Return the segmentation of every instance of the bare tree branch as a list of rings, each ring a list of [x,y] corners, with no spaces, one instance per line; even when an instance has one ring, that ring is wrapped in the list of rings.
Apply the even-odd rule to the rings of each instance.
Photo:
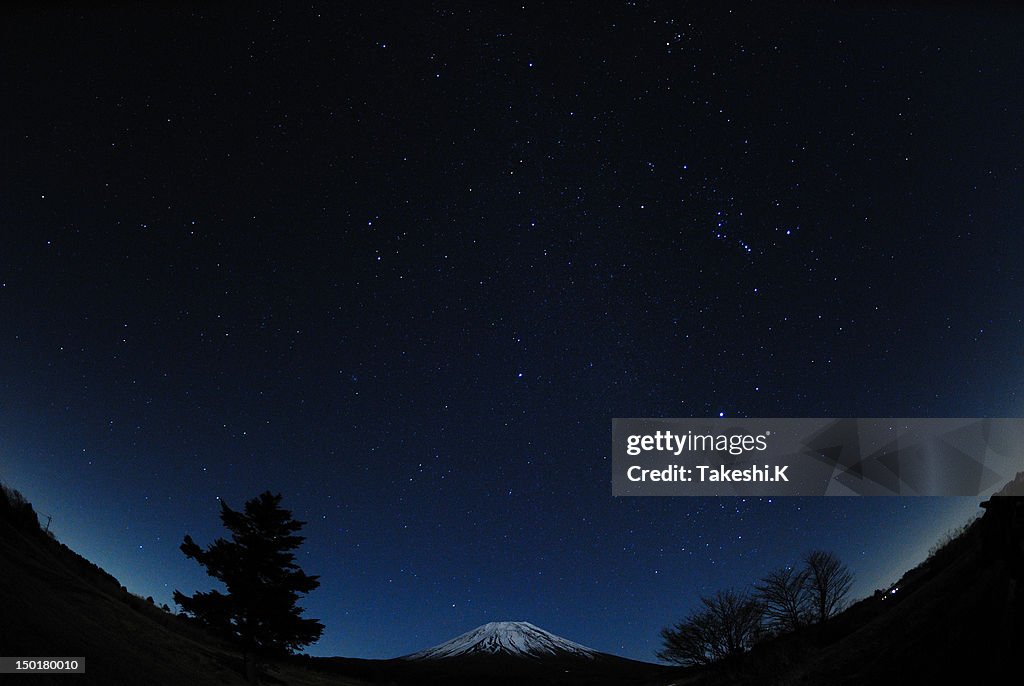
[[[682,665],[700,665],[738,656],[749,650],[761,632],[763,608],[758,600],[746,594],[730,590],[720,591],[713,596],[701,598],[702,608],[693,612],[686,620],[671,628],[662,629],[661,634],[665,646],[658,654],[659,658]]]
[[[809,573],[807,569],[798,570],[791,567],[786,567],[774,571],[765,576],[759,584],[755,586],[758,596],[764,607],[765,620],[777,632],[791,632],[810,622],[812,611],[810,588],[808,581]]]
[[[852,585],[853,575],[834,553],[823,551],[813,551],[805,557],[805,562],[811,596],[814,603],[815,620],[820,623],[843,609],[846,597]]]

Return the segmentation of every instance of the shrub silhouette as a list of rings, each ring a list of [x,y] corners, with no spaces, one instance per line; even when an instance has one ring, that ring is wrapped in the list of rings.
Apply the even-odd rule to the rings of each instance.
[[[683,665],[704,665],[739,656],[748,651],[761,635],[763,611],[761,603],[750,595],[732,590],[718,592],[713,596],[701,598],[702,607],[695,611],[685,620],[672,628],[666,628],[661,631],[664,647],[657,655],[661,659]]]
[[[23,531],[35,531],[40,529],[37,516],[32,506],[19,491],[0,483],[0,516],[6,519]]]

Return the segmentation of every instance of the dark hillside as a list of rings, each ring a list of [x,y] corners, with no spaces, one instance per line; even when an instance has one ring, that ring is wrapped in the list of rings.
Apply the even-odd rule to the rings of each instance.
[[[979,679],[997,676],[1016,661],[1024,648],[1024,595],[1020,581],[1024,533],[1024,473],[983,505],[985,514],[939,548],[924,563],[906,573],[896,584],[856,603],[821,626],[769,640],[753,650],[742,663],[710,668],[703,684],[830,684],[947,683],[951,675],[969,674]]]
[[[839,684],[883,683],[906,680],[944,682],[953,674],[971,674],[976,678],[995,677],[1017,662],[1024,644],[1024,591],[1021,587],[1021,560],[1024,542],[1024,474],[984,504],[986,514],[936,552],[927,562],[907,573],[887,594],[877,595],[850,609],[863,615],[865,620],[856,629],[793,671],[791,683],[812,684],[824,683]]]
[[[116,579],[60,543],[39,528],[34,511],[16,492],[5,487],[0,495],[0,609],[0,653],[6,656],[45,657],[85,657],[86,674],[73,676],[32,675],[31,684],[163,685],[174,686],[185,684],[197,686],[244,684],[241,657],[180,619],[125,591]],[[279,667],[264,682],[270,684],[352,684],[356,681],[325,678],[295,667]]]

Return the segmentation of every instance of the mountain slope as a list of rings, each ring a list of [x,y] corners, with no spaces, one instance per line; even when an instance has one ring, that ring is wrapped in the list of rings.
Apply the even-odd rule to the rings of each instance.
[[[694,683],[709,686],[731,684],[804,686],[915,683],[949,683],[951,678],[970,675],[964,684],[993,681],[1016,663],[1024,644],[1024,499],[1024,472],[984,505],[985,513],[889,588],[882,589],[821,625],[769,640],[754,649],[743,661],[708,668]]]
[[[632,660],[600,652],[553,634],[527,622],[506,622],[488,623],[431,648],[392,660],[360,660],[333,658],[322,660],[329,670],[369,680],[420,686],[434,685],[457,686],[464,684],[565,686],[662,685],[679,674],[680,669]]]
[[[505,655],[526,657],[531,659],[570,656],[593,660],[599,656],[598,652],[543,630],[527,622],[494,622],[483,625],[437,646],[403,657],[407,660],[431,660],[478,655]]]
[[[1021,577],[1024,552],[1024,472],[983,505],[985,514],[921,565],[905,574],[893,587],[899,592],[879,594],[850,609],[870,618],[845,637],[822,650],[793,671],[786,683],[819,684],[892,683],[905,680],[944,683],[953,674],[971,674],[973,682],[980,683],[987,677],[997,677],[1018,662],[1024,643],[1024,581]]]
[[[0,489],[0,651],[5,656],[42,657],[85,657],[85,675],[33,675],[25,680],[34,684],[91,684],[110,686],[146,684],[160,686],[245,686],[243,659],[238,652],[214,640],[177,617],[126,591],[115,578],[41,531],[31,505],[5,487]],[[331,677],[302,669],[296,665],[271,665],[266,683],[286,682],[290,686],[362,684],[352,679]]]

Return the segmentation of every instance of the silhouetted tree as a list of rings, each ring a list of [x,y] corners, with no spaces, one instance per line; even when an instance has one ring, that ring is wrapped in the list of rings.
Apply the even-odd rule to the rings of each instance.
[[[684,621],[671,628],[661,630],[664,648],[656,654],[661,659],[683,665],[701,665],[739,656],[748,651],[761,633],[763,610],[761,602],[746,594],[730,590],[720,591],[713,596],[701,598],[702,607],[695,611]]]
[[[711,616],[708,611],[702,609],[692,613],[683,621],[670,628],[663,628],[660,633],[664,647],[656,654],[660,659],[686,666],[709,664],[719,658],[714,649],[717,644]]]
[[[786,567],[774,571],[765,576],[755,588],[764,608],[764,616],[771,628],[780,633],[793,631],[810,621],[812,614],[810,587],[808,583],[809,570]]]
[[[227,594],[214,590],[187,596],[176,590],[173,595],[176,603],[189,615],[203,624],[240,642],[245,652],[247,678],[252,682],[259,682],[258,657],[288,654],[319,639],[324,627],[318,620],[301,617],[303,609],[296,604],[300,594],[308,593],[319,586],[318,577],[305,574],[295,563],[294,551],[305,539],[296,534],[306,523],[292,519],[292,513],[280,507],[281,496],[267,491],[245,503],[243,512],[235,512],[222,501],[220,518],[231,535],[231,540],[219,538],[203,550],[187,534],[180,548],[187,557],[194,559],[206,568],[208,574],[224,583]]]
[[[839,612],[843,607],[853,581],[853,575],[834,553],[823,551],[813,551],[805,557],[807,580],[815,621],[820,623]]]

